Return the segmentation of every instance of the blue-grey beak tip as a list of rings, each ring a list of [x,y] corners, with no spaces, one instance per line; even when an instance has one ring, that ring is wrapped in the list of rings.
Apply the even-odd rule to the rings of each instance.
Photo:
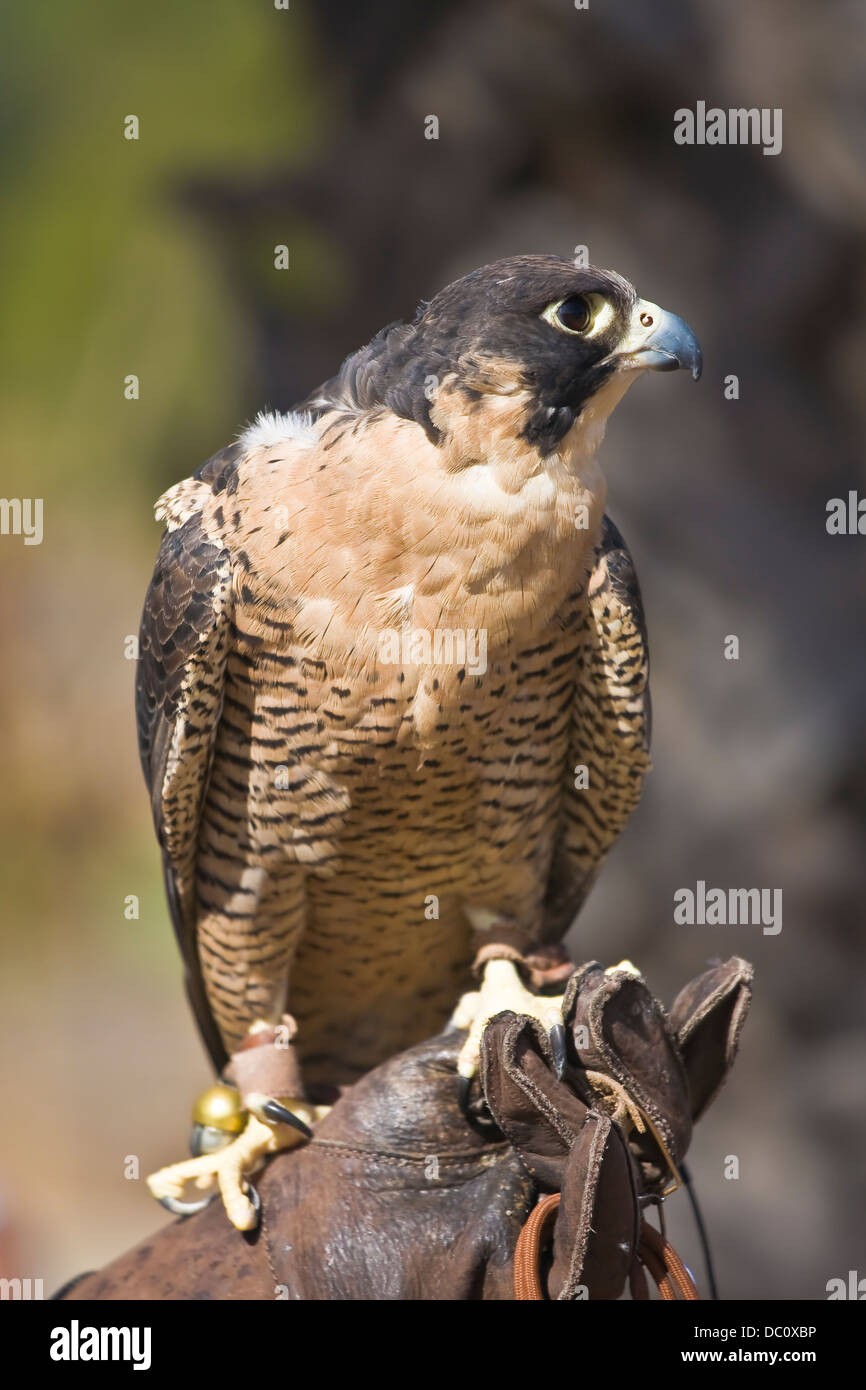
[[[702,352],[695,336],[688,324],[678,316],[667,311],[661,311],[661,315],[651,335],[647,337],[636,353],[642,364],[654,370],[671,371],[681,368],[688,369],[694,380],[700,379],[703,363]]]

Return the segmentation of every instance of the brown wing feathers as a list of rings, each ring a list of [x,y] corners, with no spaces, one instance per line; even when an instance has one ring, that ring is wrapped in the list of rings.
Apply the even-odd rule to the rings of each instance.
[[[150,793],[155,826],[162,850],[165,881],[171,915],[185,964],[187,989],[202,1036],[216,1066],[225,1062],[225,1053],[204,992],[196,945],[195,858],[200,812],[208,781],[213,741],[221,711],[223,674],[228,644],[228,610],[230,595],[230,568],[227,553],[207,538],[196,516],[179,527],[165,532],[142,616],[136,691],[136,710],[141,761]]]

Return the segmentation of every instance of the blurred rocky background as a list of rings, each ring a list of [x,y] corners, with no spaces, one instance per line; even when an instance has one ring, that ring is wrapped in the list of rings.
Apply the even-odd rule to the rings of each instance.
[[[221,0],[117,9],[106,0],[16,11],[0,51],[5,304],[0,376],[5,496],[44,498],[44,543],[0,536],[3,924],[0,1024],[2,1273],[57,1282],[106,1260],[162,1222],[139,1177],[182,1152],[190,1102],[208,1075],[182,993],[131,719],[134,663],[126,657],[158,542],[152,500],[232,437],[260,406],[286,408],[333,372],[343,355],[457,275],[499,255],[538,250],[571,256],[576,245],[691,322],[706,352],[704,379],[646,377],[613,419],[604,451],[612,515],[630,542],[642,580],[654,659],[654,771],[645,798],[570,938],[576,959],[632,957],[666,1000],[711,957],[741,954],[756,963],[756,1001],[735,1075],[698,1131],[691,1157],[726,1297],[825,1298],[826,1280],[866,1266],[863,1236],[866,736],[866,537],[827,535],[827,500],[866,488],[863,466],[866,182],[863,171],[866,16],[844,0],[755,0],[748,8],[716,0],[589,0],[451,0],[410,8],[396,0],[292,0],[288,11]],[[783,149],[677,146],[673,112],[702,100],[709,105],[783,108]],[[709,886],[783,889],[783,929],[674,925],[673,894],[702,878]],[[669,1226],[690,1264],[701,1267],[684,1196],[670,1200]],[[290,270],[274,270],[274,245],[289,246]],[[123,139],[126,115],[139,116],[140,139]],[[128,374],[140,376],[140,399],[123,398]],[[723,659],[729,634],[740,637],[740,660]],[[727,375],[739,377],[739,400],[724,398]],[[428,116],[439,118],[438,140],[424,138]],[[739,1179],[724,1178],[729,1155],[739,1158]]]

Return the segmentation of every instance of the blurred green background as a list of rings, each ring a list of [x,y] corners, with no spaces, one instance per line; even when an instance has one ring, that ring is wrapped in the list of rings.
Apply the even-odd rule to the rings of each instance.
[[[189,1098],[207,1075],[184,1011],[132,721],[133,662],[125,659],[125,637],[135,632],[158,537],[152,506],[160,491],[234,434],[244,418],[247,347],[217,253],[178,195],[190,173],[257,173],[316,145],[326,93],[311,72],[306,23],[293,15],[291,44],[274,33],[283,16],[264,6],[152,3],[142,10],[91,1],[19,10],[2,50],[4,300],[0,400],[4,429],[4,496],[43,497],[45,538],[39,547],[5,536],[0,547],[2,591],[3,860],[2,1087],[13,1122],[0,1149],[0,1181],[20,1262],[48,1286],[82,1262],[101,1261],[160,1219],[141,1183],[118,1183],[122,1154],[141,1151],[144,1170],[185,1133]],[[140,379],[140,399],[125,400],[124,379],[132,372]],[[140,139],[124,139],[126,115],[139,117]],[[123,916],[129,893],[140,897],[140,920]]]
[[[577,12],[567,0],[465,0],[421,8],[374,0],[369,4],[165,3],[138,8],[85,0],[7,14],[0,66],[3,311],[1,388],[4,496],[44,498],[44,543],[0,536],[3,941],[0,1012],[5,1127],[0,1145],[0,1272],[59,1281],[103,1262],[159,1225],[163,1215],[123,1164],[135,1154],[142,1175],[183,1152],[189,1105],[208,1074],[184,1001],[136,747],[126,638],[135,632],[159,537],[151,506],[164,487],[192,471],[263,406],[286,408],[334,371],[345,353],[457,275],[502,253],[588,249],[592,260],[628,275],[644,295],[686,316],[706,350],[702,384],[662,378],[640,383],[612,422],[604,452],[612,515],[631,543],[643,584],[653,646],[656,767],[646,797],[570,939],[576,959],[633,957],[666,1000],[713,955],[743,954],[758,965],[755,1011],[733,1080],[697,1133],[693,1155],[728,1297],[823,1297],[827,1279],[863,1265],[863,871],[866,576],[861,538],[826,536],[825,500],[863,485],[866,216],[862,122],[865,18],[849,5],[765,0],[734,12],[723,0],[610,0]],[[720,886],[783,887],[784,932],[674,927],[673,891],[700,878]],[[675,146],[672,112],[696,102],[784,108],[784,151]],[[680,1200],[671,1221],[686,1255],[696,1263],[694,1234]],[[721,659],[725,634],[741,635],[740,663]],[[290,246],[291,270],[274,271],[274,244]],[[739,374],[740,400],[724,400],[723,376]],[[722,1178],[729,1153],[742,1157],[739,1182]],[[427,114],[440,116],[440,140],[423,139]],[[123,139],[128,114],[140,118],[140,139]],[[128,374],[140,377],[140,399],[123,398]],[[139,919],[124,916],[127,895],[139,897]]]

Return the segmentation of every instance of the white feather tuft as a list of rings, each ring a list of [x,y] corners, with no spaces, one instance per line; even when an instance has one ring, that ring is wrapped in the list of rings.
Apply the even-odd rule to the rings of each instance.
[[[267,448],[290,442],[304,446],[312,445],[317,438],[312,416],[306,412],[292,412],[286,413],[261,411],[253,422],[241,434],[238,441],[247,452],[259,447]]]

